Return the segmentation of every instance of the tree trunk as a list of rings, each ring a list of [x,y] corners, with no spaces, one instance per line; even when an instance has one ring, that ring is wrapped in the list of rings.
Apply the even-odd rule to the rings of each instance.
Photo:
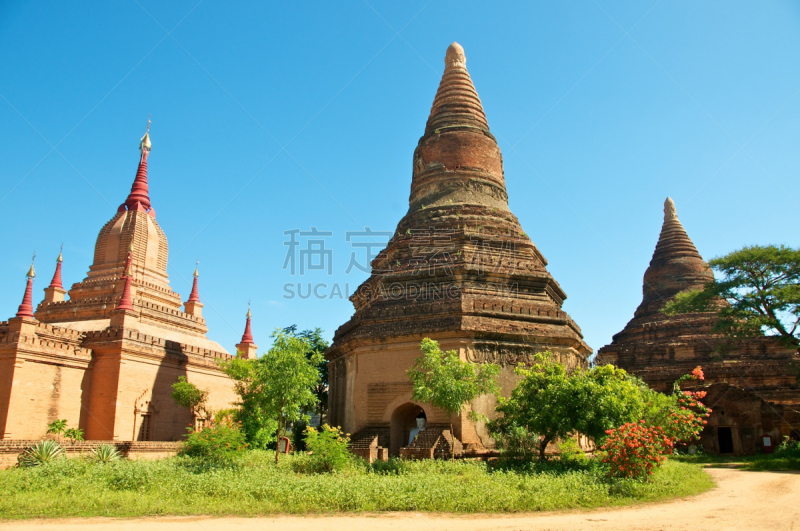
[[[541,461],[545,460],[545,454],[546,448],[549,443],[552,439],[552,437],[546,437],[540,442],[539,455],[539,460]]]
[[[454,462],[455,448],[455,438],[454,434],[452,420],[450,423],[450,429],[452,441],[451,457],[451,461]]]
[[[276,466],[279,462],[280,446],[280,437],[282,429],[282,415],[279,415],[278,420],[278,424],[276,436]]]

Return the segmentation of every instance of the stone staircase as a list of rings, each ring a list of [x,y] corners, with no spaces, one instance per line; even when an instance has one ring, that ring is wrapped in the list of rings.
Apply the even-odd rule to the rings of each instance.
[[[431,459],[435,458],[446,459],[463,454],[463,445],[450,431],[448,426],[430,426],[418,434],[410,446],[400,448],[400,456],[413,459]]]

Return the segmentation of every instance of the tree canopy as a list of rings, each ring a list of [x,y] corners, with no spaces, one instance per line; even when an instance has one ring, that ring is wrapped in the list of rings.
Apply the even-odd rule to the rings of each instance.
[[[539,458],[544,460],[547,444],[556,439],[565,439],[579,432],[597,441],[604,437],[607,430],[641,418],[643,406],[638,386],[628,379],[625,371],[611,365],[599,366],[586,371],[577,369],[570,373],[563,365],[554,360],[550,351],[536,354],[535,364],[528,368],[520,366],[514,371],[522,378],[512,392],[509,398],[499,397],[497,409],[503,416],[488,423],[489,431],[501,437],[517,439],[520,432],[539,436]]]
[[[493,364],[477,364],[462,360],[455,350],[443,352],[436,341],[424,337],[420,345],[421,355],[407,372],[413,387],[412,397],[415,401],[430,403],[452,415],[460,414],[469,402],[484,394],[495,394],[499,392],[496,380],[500,367]],[[472,417],[476,419],[476,413],[470,412]]]
[[[307,420],[306,412],[318,404],[314,390],[321,380],[318,368],[323,355],[319,352],[315,352],[310,356],[306,356],[311,348],[307,340],[278,329],[272,334],[274,344],[266,354],[254,360],[249,360],[238,358],[221,362],[222,369],[236,381],[235,388],[241,399],[242,417],[243,429],[248,433],[244,420],[249,420],[251,424],[250,429],[256,431],[256,436],[265,437],[265,429],[279,436],[289,423],[300,420]],[[279,452],[276,452],[276,462],[279,458]]]
[[[720,317],[715,329],[732,338],[754,337],[766,334],[778,336],[786,345],[793,346],[800,344],[798,337],[800,320],[800,250],[781,245],[757,246],[748,246],[708,262],[719,278],[708,284],[701,290],[692,290],[679,293],[665,306],[665,313],[672,315],[691,312],[716,311]]]
[[[207,412],[205,405],[209,394],[208,390],[201,390],[195,385],[187,381],[186,376],[179,376],[178,381],[172,384],[172,392],[171,397],[178,406],[184,407],[190,410],[192,414],[196,416]]]
[[[294,335],[307,341],[309,345],[306,356],[310,361],[315,354],[323,354],[331,344],[322,337],[323,331],[321,328],[309,329],[299,332],[297,330],[297,325],[292,325],[283,329],[284,332]],[[324,356],[320,356],[316,365],[320,378],[314,389],[314,393],[318,400],[315,412],[320,417],[320,424],[322,424],[328,408],[328,392],[329,388],[328,377],[328,364]]]

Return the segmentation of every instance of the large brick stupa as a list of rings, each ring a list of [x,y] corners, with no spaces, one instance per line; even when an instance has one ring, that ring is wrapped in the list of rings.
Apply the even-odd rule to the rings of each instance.
[[[546,269],[547,262],[509,209],[501,151],[489,128],[483,107],[469,75],[462,47],[455,42],[447,49],[444,72],[424,132],[414,152],[409,208],[385,249],[372,261],[372,274],[351,298],[356,310],[352,318],[337,330],[333,344],[326,354],[330,362],[330,397],[329,422],[353,434],[354,447],[389,449],[391,454],[416,451],[425,454],[441,448],[477,450],[494,445],[482,423],[473,424],[465,414],[451,419],[440,410],[411,401],[411,387],[406,373],[420,353],[418,344],[425,336],[437,340],[444,350],[455,349],[463,359],[478,362],[494,362],[502,366],[501,385],[507,395],[518,380],[512,371],[517,364],[531,361],[535,353],[550,349],[567,367],[584,366],[591,350],[583,340],[580,329],[561,307],[567,295]],[[408,449],[408,437],[417,417],[425,415],[429,429]],[[471,406],[490,417],[494,415],[494,398],[483,397]],[[455,438],[448,431],[452,421]]]

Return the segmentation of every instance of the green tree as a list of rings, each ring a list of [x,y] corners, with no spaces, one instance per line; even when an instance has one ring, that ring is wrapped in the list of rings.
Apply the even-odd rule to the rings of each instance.
[[[324,421],[328,407],[328,392],[329,388],[328,375],[328,364],[326,359],[324,358],[324,353],[331,344],[322,337],[323,330],[319,328],[305,330],[297,333],[297,325],[292,325],[283,329],[286,332],[306,340],[309,344],[309,348],[306,353],[306,357],[310,360],[317,354],[323,355],[318,358],[317,369],[320,376],[319,383],[315,386],[314,391],[318,401],[315,412],[320,417],[320,426]]]
[[[469,402],[484,394],[496,394],[500,391],[496,381],[500,367],[493,364],[478,364],[461,360],[457,352],[453,350],[443,353],[437,342],[425,337],[420,344],[421,355],[407,372],[412,385],[412,400],[429,403],[447,412],[450,416],[459,415]],[[475,421],[480,417],[473,410],[468,415]],[[451,434],[455,437],[451,424]]]
[[[65,432],[67,428],[67,419],[57,419],[49,424],[46,433],[49,434],[55,434],[59,442],[61,441],[61,437]]]
[[[187,381],[186,376],[179,376],[178,381],[172,384],[172,392],[171,397],[178,406],[188,408],[195,417],[203,414],[208,415],[206,404],[209,392],[206,390],[201,390],[195,385]]]
[[[222,369],[236,381],[236,390],[242,399],[242,404],[255,410],[262,420],[270,419],[274,420],[278,435],[292,422],[302,420],[307,421],[307,416],[304,412],[314,407],[318,401],[313,391],[319,382],[320,376],[317,368],[322,357],[321,353],[317,352],[308,358],[306,354],[310,347],[308,341],[281,330],[277,330],[272,335],[274,342],[267,354],[255,360],[246,360],[237,358],[221,363]],[[280,453],[276,452],[276,463]]]
[[[274,419],[268,416],[262,408],[261,393],[261,384],[256,377],[256,367],[255,360],[250,360],[238,358],[234,358],[229,361],[220,363],[221,368],[235,381],[234,389],[239,397],[238,407],[233,413],[233,419],[241,424],[241,429],[245,436],[250,448],[259,449],[265,449],[272,442],[276,440],[276,433],[277,425]]]
[[[536,355],[536,363],[529,368],[520,366],[514,371],[522,378],[508,398],[500,397],[497,409],[503,416],[488,423],[489,431],[501,437],[513,438],[516,433],[539,434],[539,458],[544,459],[547,445],[555,439],[565,439],[578,431],[597,442],[605,436],[607,430],[641,418],[643,403],[638,386],[627,378],[626,372],[611,365],[599,366],[586,371],[577,369],[571,373],[561,364],[553,360],[551,352],[544,352]]]
[[[798,338],[800,319],[800,251],[786,246],[756,246],[748,246],[708,262],[719,278],[708,284],[701,290],[691,290],[680,293],[666,304],[665,313],[672,315],[691,312],[717,311],[719,317],[716,330],[732,338],[755,337],[767,334],[778,336],[788,346],[798,346],[800,342]]]

